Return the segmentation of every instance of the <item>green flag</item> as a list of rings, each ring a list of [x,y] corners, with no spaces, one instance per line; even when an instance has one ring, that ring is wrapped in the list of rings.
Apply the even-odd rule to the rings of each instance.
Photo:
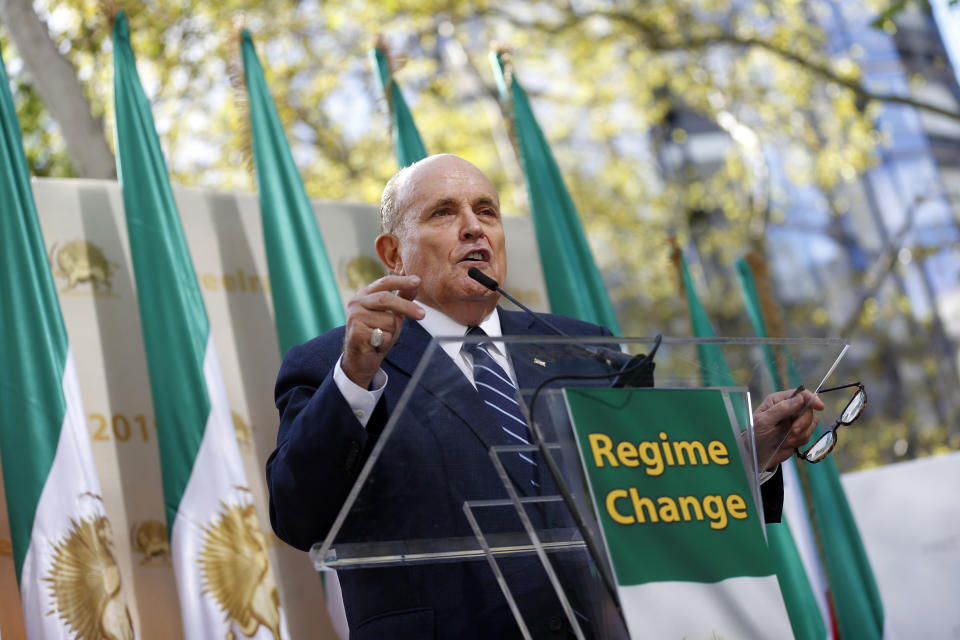
[[[249,98],[249,106],[254,154],[265,244],[278,337],[281,353],[345,322],[343,307],[335,277],[328,260],[319,228],[267,86],[249,32],[244,29],[241,47]]]
[[[31,638],[100,637],[133,638],[133,632],[115,560],[112,535],[102,502],[100,485],[94,465],[76,370],[54,285],[37,215],[18,123],[5,69],[0,57],[0,203],[0,288],[4,300],[0,307],[0,352],[3,364],[0,374],[0,449],[16,573],[27,635]]]
[[[700,343],[696,345],[700,372],[701,384],[706,387],[719,387],[738,386],[733,377],[731,370],[723,353],[723,347],[717,344]],[[687,299],[693,335],[700,338],[714,338],[715,334],[709,319],[696,293],[685,258],[678,250],[681,276]],[[744,403],[733,397],[732,404],[740,425],[748,424],[747,414],[748,410]]]
[[[701,383],[705,386],[736,386],[729,366],[720,345],[699,343],[697,347],[697,351],[700,368]],[[690,318],[692,332],[695,337],[702,338],[714,338],[715,334],[708,316],[700,301],[693,284],[685,256],[679,254],[681,277],[686,296]]]
[[[794,636],[798,638],[824,638],[826,631],[814,593],[807,578],[800,556],[785,522],[766,524],[767,539],[781,592],[786,606]],[[697,344],[702,383],[706,386],[724,386],[735,385],[733,377],[720,345],[712,344]],[[683,284],[686,294],[693,333],[698,338],[716,337],[713,328],[695,290],[685,257],[680,253],[679,258]]]
[[[829,457],[814,465],[804,463],[800,472],[805,481],[804,488],[813,518],[814,532],[809,533],[815,546],[817,539],[827,583],[823,587],[833,608],[839,634],[843,639],[880,638],[884,633],[884,615],[879,592],[833,458]],[[742,257],[736,264],[746,307],[757,336],[766,337],[767,332],[754,276],[749,264]],[[792,359],[787,357],[787,366],[790,385],[801,383]],[[767,365],[772,375],[776,375],[777,367],[771,353],[767,353]]]
[[[578,215],[548,144],[536,120],[526,94],[513,73],[508,80],[500,54],[491,51],[490,58],[502,101],[510,105],[514,126],[518,151],[523,168],[545,281],[552,312],[607,326],[617,335],[621,332],[614,310],[584,234]]]
[[[401,169],[427,157],[427,153],[407,105],[397,84],[392,76],[387,56],[380,45],[371,49],[370,56],[383,90],[389,107],[391,123],[391,128],[398,165]]]
[[[121,185],[157,428],[166,515],[185,638],[251,637],[259,632],[276,637],[285,632],[274,579],[269,567],[266,546],[246,480],[206,313],[180,222],[150,109],[137,73],[125,13],[118,12],[113,31],[114,80],[118,173]]]

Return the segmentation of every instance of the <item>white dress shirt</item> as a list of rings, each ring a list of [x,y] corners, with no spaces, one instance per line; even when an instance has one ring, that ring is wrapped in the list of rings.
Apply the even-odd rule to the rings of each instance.
[[[375,375],[369,389],[364,389],[348,378],[341,366],[342,355],[334,369],[334,382],[361,424],[365,427],[387,383],[388,377],[381,367]],[[440,311],[417,301],[413,301],[425,311],[424,318],[418,321],[425,330],[433,337],[464,337],[469,327],[459,323]],[[462,341],[448,341],[439,345],[447,355],[460,370],[470,383],[476,386],[474,381],[472,355],[461,350]],[[503,342],[493,341],[486,343],[487,352],[508,374],[513,384],[517,384],[514,369],[508,357]],[[498,313],[495,308],[478,326],[491,338],[499,338],[503,335]]]

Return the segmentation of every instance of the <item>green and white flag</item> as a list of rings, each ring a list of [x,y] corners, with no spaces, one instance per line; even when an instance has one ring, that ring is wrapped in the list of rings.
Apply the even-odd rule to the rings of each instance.
[[[117,13],[113,34],[114,78],[118,172],[122,190],[158,435],[166,516],[185,637],[203,639],[241,637],[274,638],[286,636],[285,625],[263,535],[244,472],[206,312],[178,216],[149,105],[137,74],[126,15]]]
[[[241,41],[241,51],[248,94],[249,115],[263,230],[278,341],[282,356],[293,346],[301,344],[330,329],[345,324],[345,315],[334,273],[329,263],[323,239],[269,90],[249,32],[244,28]],[[340,637],[346,638],[349,633],[338,581],[322,574],[328,614]]]
[[[799,517],[791,517],[790,525],[801,548],[809,549],[804,558],[808,576],[816,590],[823,618],[834,637],[873,639],[889,636],[878,588],[833,458],[829,457],[816,464],[804,464],[801,469],[791,462],[785,465],[785,508],[795,505],[792,510]],[[739,259],[736,264],[746,307],[756,334],[762,337],[767,337],[767,329],[753,271],[745,259]],[[788,381],[792,386],[801,382],[792,359],[786,355]],[[775,379],[780,375],[771,351],[766,358],[768,368]],[[813,437],[818,437],[825,426],[822,421]]]
[[[792,633],[763,532],[763,524],[737,445],[737,429],[730,402],[737,393],[716,389],[565,389],[565,394],[589,487],[617,583],[620,602],[631,638],[787,638]],[[643,426],[638,430],[637,415],[643,416]]]
[[[267,85],[249,33],[243,30],[241,48],[248,92],[251,129],[262,222],[278,338],[282,356],[290,347],[303,343],[332,328],[345,324],[345,316],[335,276],[329,263],[321,234]]]
[[[600,273],[594,260],[577,212],[546,139],[538,124],[526,94],[513,72],[507,74],[502,54],[491,52],[490,59],[502,102],[507,104],[513,122],[517,150],[524,173],[546,286],[552,312],[607,326],[616,335],[620,335],[620,326]]]
[[[0,57],[0,229],[0,288],[4,300],[0,308],[0,408],[0,446],[14,558],[27,636],[32,639],[86,637],[134,638],[133,630],[116,563],[111,528],[103,507],[100,485],[94,465],[76,371],[53,282],[33,198],[20,132],[3,62]]]
[[[370,56],[388,104],[394,148],[399,168],[403,168],[427,157],[427,153],[413,119],[412,115],[398,86],[392,75],[387,55],[382,44],[378,45],[370,50]]]
[[[767,539],[780,587],[789,615],[794,637],[802,639],[826,638],[826,629],[814,591],[808,579],[802,560],[786,522],[766,524]],[[734,384],[733,377],[720,345],[712,344],[697,344],[702,383],[706,386],[728,386]],[[685,256],[678,250],[682,282],[685,290],[693,335],[700,338],[715,338],[715,333],[694,286]],[[776,376],[773,383],[776,388],[783,388]],[[764,347],[769,353],[769,345]],[[788,460],[787,465],[793,464]]]

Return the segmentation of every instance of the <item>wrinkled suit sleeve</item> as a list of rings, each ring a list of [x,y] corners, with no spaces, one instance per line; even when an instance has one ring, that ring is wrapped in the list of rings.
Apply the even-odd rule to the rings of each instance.
[[[283,362],[276,384],[275,397],[280,416],[276,447],[266,463],[266,476],[269,495],[271,524],[277,536],[298,549],[308,550],[312,544],[323,540],[333,523],[362,466],[364,454],[372,440],[384,413],[379,405],[365,429],[356,418],[334,382],[332,369],[339,357],[342,339],[325,339],[328,335],[290,349]]]

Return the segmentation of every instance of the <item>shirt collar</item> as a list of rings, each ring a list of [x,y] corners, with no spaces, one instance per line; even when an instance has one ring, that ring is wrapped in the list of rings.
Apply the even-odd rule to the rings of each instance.
[[[465,335],[469,327],[460,323],[438,310],[415,300],[414,303],[421,307],[425,313],[424,318],[418,321],[425,330],[433,337],[452,337]],[[503,337],[499,315],[496,308],[482,320],[479,326],[489,337],[496,338]],[[493,341],[488,344],[487,348],[496,350],[499,354],[503,353],[503,344]],[[457,352],[461,346],[455,345]]]

